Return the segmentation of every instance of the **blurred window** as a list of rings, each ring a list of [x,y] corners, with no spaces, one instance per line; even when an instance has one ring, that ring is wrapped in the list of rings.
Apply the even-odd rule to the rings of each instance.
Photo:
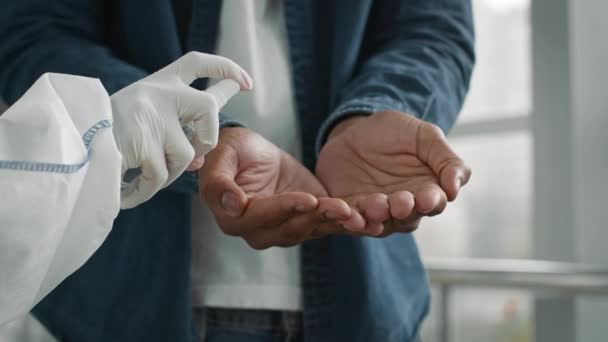
[[[473,178],[456,203],[451,203],[442,215],[424,220],[416,235],[423,256],[444,257],[531,258],[531,221],[533,165],[532,147],[533,139],[528,123],[531,109],[531,63],[530,0],[473,0],[475,16],[477,43],[477,64],[472,80],[470,92],[458,122],[449,138],[455,149],[473,169]],[[514,341],[521,342],[531,341],[533,298],[524,291],[512,290],[464,289],[455,288],[451,293],[450,334],[451,341],[460,342]],[[423,335],[425,341],[438,341],[437,320],[439,314],[434,303],[430,318],[424,326]]]

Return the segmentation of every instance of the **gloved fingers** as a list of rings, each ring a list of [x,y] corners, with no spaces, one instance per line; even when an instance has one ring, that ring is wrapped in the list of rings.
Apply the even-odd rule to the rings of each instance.
[[[209,153],[217,144],[220,128],[220,122],[217,113],[214,115],[208,115],[199,120],[194,122],[194,127],[195,133],[190,142],[194,148],[194,158],[197,159]]]
[[[220,108],[217,100],[215,96],[204,91],[197,90],[188,86],[180,86],[173,90],[178,101],[177,115],[184,131],[185,134],[187,129],[193,129],[192,134],[196,133],[196,129],[194,122],[210,114],[217,114]]]
[[[187,168],[186,171],[195,171],[201,168],[204,163],[205,159],[205,155],[195,155],[195,156],[190,164]],[[194,128],[192,124],[183,124],[182,129],[186,137],[191,143],[193,142],[194,134]]]
[[[205,157],[204,155],[200,155],[202,156],[195,157],[186,170],[187,171],[194,171],[198,170],[204,165]]]
[[[219,109],[217,101],[214,95],[185,86],[180,92],[180,108],[178,108],[178,113],[180,120],[186,127],[190,127],[193,131],[190,141],[195,151],[195,159],[207,153],[216,146],[219,134]],[[218,88],[215,93],[220,93],[217,90],[224,88]]]
[[[174,90],[176,92],[175,96],[179,98],[179,102],[178,115],[182,124],[182,129],[187,136],[191,138],[195,132],[195,128],[193,122],[211,113],[218,113],[221,108],[239,91],[239,84],[232,80],[229,79],[221,81],[204,91],[200,91],[187,86],[180,87]]]
[[[121,192],[121,209],[127,209],[132,208],[148,200],[157,192],[161,189],[168,179],[168,172],[163,149],[159,145],[147,151],[140,166],[142,172],[128,187]]]
[[[239,92],[239,84],[230,79],[220,81],[204,91],[199,91],[189,87],[184,87],[180,89],[180,106],[178,114],[185,128],[184,132],[192,130],[190,139],[195,151],[195,158],[198,158],[207,153],[216,145],[219,133],[219,109],[225,105],[231,98]]]
[[[239,92],[240,88],[238,83],[231,79],[226,79],[220,81],[206,89],[205,92],[211,95],[215,98],[218,110],[219,110],[235,95]]]
[[[176,74],[186,85],[190,85],[195,80],[201,78],[206,78],[225,79],[230,78],[237,82],[242,90],[248,90],[252,88],[252,80],[248,73],[237,64],[231,60],[225,57],[197,52],[190,52],[185,55],[159,72],[164,73]]]
[[[168,173],[168,177],[163,187],[165,187],[169,185],[184,172],[194,159],[195,155],[195,151],[182,130],[182,128],[177,118],[170,118],[168,123],[164,154]]]

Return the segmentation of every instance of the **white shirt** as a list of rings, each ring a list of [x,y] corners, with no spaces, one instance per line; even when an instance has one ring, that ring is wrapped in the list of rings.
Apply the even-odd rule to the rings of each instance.
[[[254,80],[254,91],[240,94],[231,100],[223,109],[230,117],[240,121],[297,158],[300,154],[299,127],[295,109],[286,35],[280,0],[223,0],[217,54],[230,58],[247,70]],[[198,197],[194,195],[193,209],[193,306],[286,310],[302,310],[301,297],[299,247],[285,248],[272,248],[262,251],[257,251],[248,246],[243,239],[223,234],[211,214]]]

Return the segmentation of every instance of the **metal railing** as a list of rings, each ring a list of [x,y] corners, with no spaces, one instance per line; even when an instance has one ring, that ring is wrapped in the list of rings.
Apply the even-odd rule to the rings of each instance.
[[[450,329],[449,323],[450,301],[451,288],[461,287],[516,288],[562,296],[608,296],[608,266],[601,266],[534,260],[490,259],[425,258],[425,264],[432,284],[438,288],[440,296],[439,303],[439,334],[441,342],[448,342]]]

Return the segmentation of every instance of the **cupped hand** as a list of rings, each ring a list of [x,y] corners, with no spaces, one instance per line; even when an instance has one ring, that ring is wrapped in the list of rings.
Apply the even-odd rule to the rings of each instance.
[[[455,199],[459,191],[469,180],[471,171],[450,147],[443,133],[439,127],[407,114],[396,112],[381,112],[368,117],[355,117],[341,123],[333,131],[320,153],[316,169],[316,175],[332,197],[342,198],[362,213],[367,222],[364,233],[375,236],[384,236],[397,232],[410,232],[416,229],[422,217],[437,215],[445,209],[447,202]]]
[[[217,147],[207,155],[205,163],[199,172],[199,189],[223,232],[229,235],[243,237],[252,248],[262,249],[274,246],[288,247],[299,243],[305,240],[343,231],[346,229],[354,231],[363,229],[366,223],[362,216],[340,199],[328,198],[327,193],[316,177],[295,159],[256,133],[247,128],[222,128]]]

